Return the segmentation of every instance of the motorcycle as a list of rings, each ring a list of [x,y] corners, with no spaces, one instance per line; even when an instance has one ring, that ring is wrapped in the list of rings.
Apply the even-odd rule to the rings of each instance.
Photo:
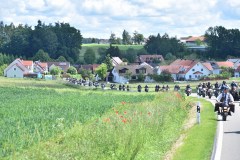
[[[206,88],[199,87],[198,90],[198,95],[204,97],[206,96]]]
[[[187,88],[185,92],[186,92],[186,93],[188,97],[190,95],[192,90],[190,89],[192,88]]]
[[[239,100],[239,96],[237,91],[237,87],[235,86],[231,88],[230,93],[233,97],[234,99],[234,101],[238,101]]]
[[[222,116],[222,120],[225,121],[227,120],[228,113],[231,112],[229,110],[229,106],[223,106],[225,107],[220,107],[220,115]]]
[[[207,91],[207,94],[208,96],[210,100],[213,95],[213,91],[210,87]]]
[[[219,90],[220,89],[216,88],[214,90],[214,96],[217,98],[219,94]]]

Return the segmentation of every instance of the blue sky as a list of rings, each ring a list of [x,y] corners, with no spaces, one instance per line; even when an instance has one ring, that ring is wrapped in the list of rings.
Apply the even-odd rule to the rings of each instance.
[[[15,24],[28,24],[32,26],[36,25],[39,19],[47,24],[57,22],[67,22],[81,31],[83,37],[109,38],[112,31],[117,37],[121,37],[123,30],[126,29],[131,35],[135,30],[147,37],[150,35],[162,34],[167,33],[171,36],[175,36],[179,37],[192,35],[195,36],[202,35],[211,26],[221,25],[227,28],[240,28],[240,0],[6,0],[0,0],[0,20],[8,24],[12,22]]]

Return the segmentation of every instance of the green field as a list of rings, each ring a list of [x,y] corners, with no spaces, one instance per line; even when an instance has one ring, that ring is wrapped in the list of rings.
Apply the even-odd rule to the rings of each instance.
[[[190,107],[178,93],[164,93],[131,93],[114,91],[88,90],[83,90],[76,88],[70,88],[61,81],[51,81],[20,79],[14,79],[0,78],[0,129],[0,159],[135,159],[162,159],[171,146],[179,136],[184,121]]]

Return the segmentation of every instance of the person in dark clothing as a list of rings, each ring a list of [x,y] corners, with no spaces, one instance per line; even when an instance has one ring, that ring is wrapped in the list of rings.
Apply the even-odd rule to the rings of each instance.
[[[147,84],[145,87],[145,92],[148,92],[149,88]]]
[[[231,87],[231,88],[236,87],[238,87],[237,83],[234,82],[236,81],[232,81],[231,85],[230,83]]]
[[[122,85],[120,83],[119,88],[120,92],[122,89]]]
[[[127,87],[127,91],[130,91],[130,88],[128,84]]]
[[[141,88],[142,89],[141,85],[138,85],[137,90],[138,88],[138,92],[141,92]]]
[[[125,91],[125,85],[122,86],[123,91]]]
[[[219,85],[217,81],[214,85],[215,89],[219,89]]]

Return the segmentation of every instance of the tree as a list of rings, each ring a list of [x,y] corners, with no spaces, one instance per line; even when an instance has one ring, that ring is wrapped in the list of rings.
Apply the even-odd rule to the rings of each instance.
[[[91,71],[90,70],[82,69],[79,71],[79,74],[81,74],[82,78],[86,79],[87,78],[92,79],[93,75]]]
[[[135,44],[142,44],[140,43],[144,41],[144,37],[143,34],[141,34],[136,31],[133,33],[133,40]]]
[[[67,62],[66,58],[63,56],[59,56],[57,60],[55,61],[60,62]]]
[[[34,61],[38,61],[45,62],[52,60],[51,59],[48,54],[49,53],[45,52],[41,49],[39,50],[38,51],[33,58]]]
[[[75,67],[71,66],[70,66],[67,71],[67,73],[70,73],[72,75],[76,75],[77,73],[77,69]]]
[[[4,64],[0,66],[0,76],[3,76],[4,72],[4,70],[9,66],[6,64]]]
[[[122,43],[125,45],[131,44],[131,37],[129,33],[125,30],[124,30],[122,34]]]
[[[50,74],[53,75],[59,75],[61,73],[61,69],[57,66],[53,67],[50,71]]]
[[[96,68],[96,72],[101,79],[104,80],[106,78],[107,72],[107,65],[104,63],[101,64],[101,65]]]
[[[112,59],[109,54],[105,57],[105,61],[104,62],[107,66],[107,70],[109,71],[113,68]]]
[[[93,64],[95,62],[96,58],[96,56],[94,50],[91,48],[87,48],[87,49],[84,55],[84,61],[88,64]]]
[[[128,62],[133,63],[135,62],[137,57],[137,53],[135,49],[131,48],[128,49],[124,52],[126,53],[122,53],[122,57],[127,59]]]
[[[112,46],[110,43],[110,47],[107,49],[106,54],[108,54],[112,57],[121,57],[121,53],[118,47],[119,46]]]
[[[117,39],[115,33],[111,33],[109,40],[110,44],[117,44]]]

